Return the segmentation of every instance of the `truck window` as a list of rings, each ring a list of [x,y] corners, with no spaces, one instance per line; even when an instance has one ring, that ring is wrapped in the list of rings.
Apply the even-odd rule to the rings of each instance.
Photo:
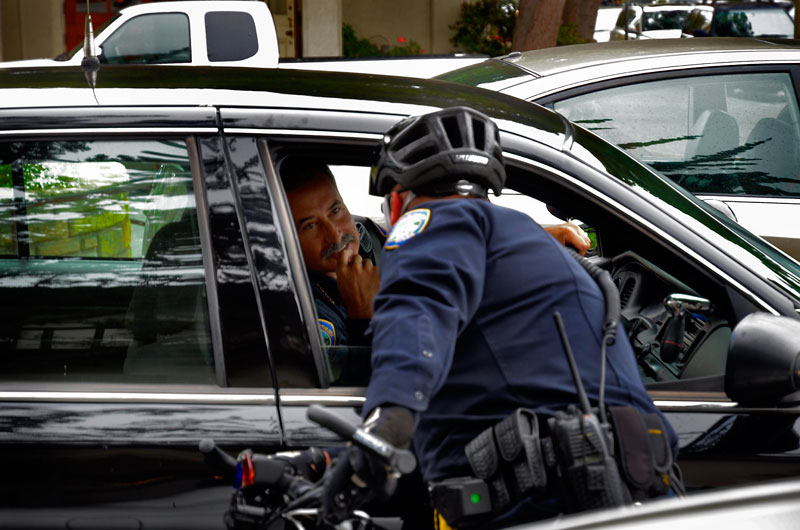
[[[210,12],[205,15],[205,20],[208,58],[211,62],[234,61],[244,60],[256,54],[258,50],[258,39],[255,24],[251,15],[245,12],[220,11],[216,12]]]
[[[189,20],[187,16],[181,13],[158,13],[138,16],[125,23],[101,44],[103,61],[110,64],[146,64],[187,63],[191,62]]]

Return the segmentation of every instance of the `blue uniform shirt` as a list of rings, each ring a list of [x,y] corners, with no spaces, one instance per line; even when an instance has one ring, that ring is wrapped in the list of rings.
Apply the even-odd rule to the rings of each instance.
[[[577,402],[575,388],[553,317],[555,310],[561,313],[584,385],[591,401],[598,397],[600,343],[604,318],[604,300],[598,285],[552,236],[524,214],[480,200],[455,199],[428,202],[405,214],[394,226],[385,245],[380,269],[381,287],[374,304],[375,314],[369,327],[373,335],[372,373],[363,414],[384,403],[397,404],[418,412],[414,444],[425,481],[471,474],[463,447],[478,434],[522,406],[547,415]],[[620,326],[615,345],[608,347],[606,398],[607,405],[632,405],[644,412],[658,412],[646,392],[630,344]],[[677,448],[677,438],[665,420],[673,448]]]

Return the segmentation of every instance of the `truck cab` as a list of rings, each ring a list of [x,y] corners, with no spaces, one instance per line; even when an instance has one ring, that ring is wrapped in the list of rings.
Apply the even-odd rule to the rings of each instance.
[[[102,64],[168,64],[236,66],[277,68],[279,53],[274,21],[266,3],[250,1],[192,1],[153,3],[132,6],[123,10],[95,34],[95,43]],[[80,65],[84,54],[80,45],[69,55],[55,59],[39,59],[4,63],[9,67],[36,66]]]

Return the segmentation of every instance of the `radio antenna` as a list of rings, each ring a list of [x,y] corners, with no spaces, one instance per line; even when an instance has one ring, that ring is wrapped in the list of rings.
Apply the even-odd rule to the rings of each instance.
[[[100,61],[96,54],[92,22],[91,17],[89,0],[86,0],[86,16],[85,21],[83,50],[84,56],[81,62],[81,67],[86,77],[87,82],[92,90],[96,102],[98,103],[95,91],[97,76],[100,66]]]

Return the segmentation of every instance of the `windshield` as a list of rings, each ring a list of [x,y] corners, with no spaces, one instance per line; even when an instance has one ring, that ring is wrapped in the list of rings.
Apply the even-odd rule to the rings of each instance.
[[[743,265],[777,286],[797,304],[800,304],[800,263],[783,254],[768,243],[752,233],[679,185],[672,182],[658,172],[636,162],[622,151],[609,149],[609,144],[582,128],[576,127],[576,140],[572,151],[584,161],[614,176],[632,187],[641,195],[648,195],[656,198],[658,204],[671,208],[670,215],[690,227],[696,233],[727,254],[733,257]]]
[[[496,59],[492,59],[441,74],[434,78],[437,79],[499,91],[533,78],[532,75],[516,67]]]
[[[658,30],[681,29],[685,24],[688,16],[689,10],[684,10],[654,11],[647,12],[643,15],[642,22],[642,31],[648,31]]]
[[[794,23],[786,12],[781,8],[773,9],[754,9],[724,10],[718,12],[712,31],[712,36],[729,36],[738,37],[767,36],[792,38],[794,34]]]

